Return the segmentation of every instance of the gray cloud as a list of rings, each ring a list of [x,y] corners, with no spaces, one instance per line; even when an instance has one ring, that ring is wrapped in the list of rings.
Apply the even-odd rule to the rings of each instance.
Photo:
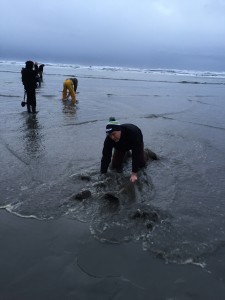
[[[0,36],[1,42],[0,59],[18,59],[23,60],[30,59],[57,62],[68,62],[72,63],[118,65],[147,67],[199,69],[225,71],[225,65],[225,2],[221,0],[121,0],[69,0],[65,2],[57,0],[40,1],[34,2],[26,0],[15,1],[13,5],[6,0],[2,0],[1,5]]]

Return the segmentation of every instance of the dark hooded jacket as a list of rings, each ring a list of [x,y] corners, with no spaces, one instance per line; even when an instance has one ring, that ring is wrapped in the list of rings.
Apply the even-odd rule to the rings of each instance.
[[[36,73],[33,69],[34,64],[33,63],[32,61],[27,61],[26,63],[26,67],[22,69],[21,74],[22,72],[22,82],[26,91],[28,90],[32,90],[36,89],[37,85],[36,80]]]

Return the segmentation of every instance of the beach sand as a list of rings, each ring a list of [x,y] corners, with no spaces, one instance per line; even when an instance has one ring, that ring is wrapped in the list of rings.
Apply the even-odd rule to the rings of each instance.
[[[0,77],[2,84],[0,98],[0,179],[1,183],[0,212],[0,300],[98,299],[137,300],[148,299],[161,300],[225,300],[224,252],[225,212],[225,168],[223,163],[225,154],[224,135],[224,100],[225,80],[217,74],[210,75],[179,74],[174,71],[161,74],[144,70],[118,70],[114,68],[80,68],[52,65],[45,65],[43,85],[37,91],[37,115],[31,117],[20,105],[23,95],[20,73],[21,64],[0,64]],[[99,175],[102,146],[105,136],[105,127],[110,116],[114,116],[122,123],[134,123],[142,129],[145,145],[158,154],[160,160],[152,162],[139,175],[139,180],[134,187],[129,184],[130,164],[126,166],[123,174],[110,173],[109,181],[102,180]],[[78,79],[78,104],[74,107],[69,100],[62,104],[61,97],[63,79],[75,74]],[[153,211],[157,212],[160,220],[152,223],[144,218],[132,218],[137,211],[143,212],[143,216],[147,216]],[[115,205],[103,197],[106,192],[117,192],[126,187]],[[80,201],[75,197],[82,189],[89,190],[92,197]]]
[[[87,224],[65,218],[49,221],[40,221],[18,217],[1,210],[0,215],[1,255],[1,300],[28,299],[119,299],[209,299],[223,299],[225,294],[225,288],[222,282],[198,266],[188,265],[167,264],[159,258],[154,258],[150,253],[142,251],[141,242],[135,242],[120,244],[100,243],[91,236]]]

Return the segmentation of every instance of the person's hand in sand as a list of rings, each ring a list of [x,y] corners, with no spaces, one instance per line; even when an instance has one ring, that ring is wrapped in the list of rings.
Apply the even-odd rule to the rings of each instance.
[[[137,174],[136,173],[132,173],[130,179],[131,182],[134,183],[138,180]]]

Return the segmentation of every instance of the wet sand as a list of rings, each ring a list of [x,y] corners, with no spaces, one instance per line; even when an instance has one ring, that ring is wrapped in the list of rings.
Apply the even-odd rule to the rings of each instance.
[[[30,117],[20,105],[23,88],[20,81],[20,67],[12,65],[12,72],[8,72],[8,66],[1,74],[3,84],[0,99],[1,114],[0,149],[1,184],[0,235],[1,240],[0,257],[0,300],[60,299],[96,299],[211,300],[225,300],[224,231],[225,227],[224,206],[224,153],[224,79],[183,77],[107,70],[76,70],[79,80],[78,106],[74,107],[69,102],[61,103],[61,91],[63,79],[69,74],[74,74],[74,69],[47,67],[42,87],[36,91],[39,114]],[[118,178],[101,190],[98,177],[105,126],[110,115],[117,116],[121,123],[131,122],[137,124],[143,130],[145,145],[161,156],[160,160],[148,166],[143,177],[136,186],[138,192],[134,201],[125,193],[121,196],[120,205],[114,212],[98,195],[120,187],[116,185]],[[145,212],[150,212],[152,207],[156,208],[162,218],[152,230],[146,227],[145,221],[129,218],[134,210],[143,208]],[[74,196],[84,187],[91,190],[93,196],[83,201],[74,201]],[[90,181],[76,180],[84,173],[90,175]],[[126,181],[127,174],[122,177]]]
[[[159,258],[154,258],[150,253],[143,251],[140,241],[120,244],[100,243],[90,235],[88,224],[62,217],[56,220],[48,221],[40,221],[33,219],[20,218],[5,211],[0,211],[1,258],[0,256],[1,276],[0,283],[2,300],[55,299],[144,299],[201,299],[208,300],[215,299],[222,300],[225,296],[225,288],[222,281],[198,266],[188,265],[167,264]]]

